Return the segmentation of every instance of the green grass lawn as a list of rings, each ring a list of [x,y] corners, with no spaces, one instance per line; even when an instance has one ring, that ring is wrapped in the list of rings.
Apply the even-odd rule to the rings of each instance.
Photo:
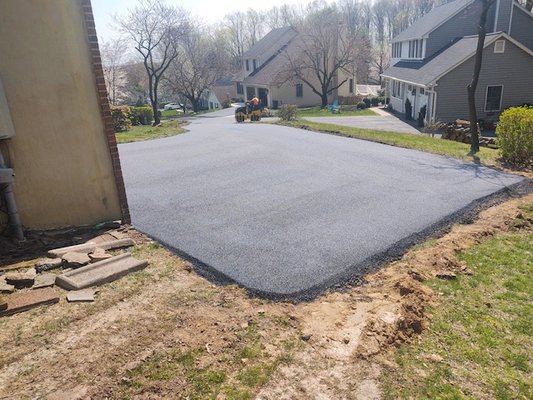
[[[166,120],[161,122],[160,126],[155,127],[149,126],[134,126],[129,130],[125,132],[121,132],[116,134],[117,143],[125,143],[150,140],[173,136],[180,134],[186,131],[183,127],[184,123],[176,120]]]
[[[302,120],[288,122],[282,121],[275,122],[277,124],[306,129],[319,132],[332,133],[344,136],[358,138],[401,147],[454,157],[468,161],[478,161],[485,165],[498,165],[499,151],[497,150],[482,147],[476,155],[476,160],[471,156],[468,155],[469,149],[469,145],[453,141],[445,140],[428,136],[366,129],[314,122]]]
[[[341,105],[341,112],[334,114],[326,108],[322,109],[319,107],[302,108],[298,109],[298,117],[316,117],[339,116],[373,116],[378,115],[370,109],[360,110],[353,111],[345,109]]]
[[[183,116],[183,113],[181,112],[178,113],[177,110],[162,110],[161,113],[161,119],[174,119]]]
[[[533,233],[530,229],[500,235],[468,250],[461,257],[473,272],[473,276],[459,276],[453,280],[434,280],[427,282],[434,290],[442,294],[441,305],[431,311],[431,325],[418,342],[400,347],[395,358],[399,368],[386,370],[382,377],[384,399],[533,399],[533,302]],[[529,204],[529,218],[533,218],[533,204]]]

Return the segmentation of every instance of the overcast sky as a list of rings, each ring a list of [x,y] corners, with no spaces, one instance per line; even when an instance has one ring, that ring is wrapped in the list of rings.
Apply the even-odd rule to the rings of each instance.
[[[225,14],[240,10],[245,10],[251,7],[258,10],[263,10],[271,8],[275,5],[290,4],[305,4],[309,1],[301,0],[265,1],[257,0],[255,1],[247,0],[167,0],[167,4],[175,4],[180,6],[189,11],[192,15],[200,18],[209,23],[222,19]],[[120,14],[135,5],[137,1],[127,0],[91,0],[94,14],[98,37],[106,40],[117,34],[111,27],[113,21],[112,15],[116,13]]]

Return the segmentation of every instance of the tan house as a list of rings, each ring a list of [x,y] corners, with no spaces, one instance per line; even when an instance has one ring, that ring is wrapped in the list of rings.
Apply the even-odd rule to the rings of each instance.
[[[249,100],[255,95],[260,99],[262,104],[275,109],[284,104],[294,104],[301,107],[308,106],[316,106],[321,104],[321,99],[309,86],[302,82],[295,82],[291,80],[286,80],[281,76],[287,65],[287,54],[294,56],[302,49],[303,38],[292,26],[273,30],[242,55],[242,69],[235,78],[237,98],[244,100]],[[339,96],[355,96],[355,74],[349,74],[345,71],[341,71],[340,76],[336,76],[333,83],[334,86],[346,79],[345,83],[329,95],[330,102]],[[310,81],[318,87],[318,81],[309,76]]]
[[[12,186],[20,220],[23,226],[30,229],[45,229],[89,224],[118,219],[129,222],[128,207],[103,74],[90,0],[1,0],[0,6],[0,79],[3,89],[0,94],[0,126],[4,126],[4,134],[0,141],[4,170],[13,169],[15,176]],[[0,225],[6,223],[6,215],[0,215]]]

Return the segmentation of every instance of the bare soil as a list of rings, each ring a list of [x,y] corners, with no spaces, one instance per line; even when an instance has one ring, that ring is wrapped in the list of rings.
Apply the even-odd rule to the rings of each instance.
[[[157,398],[360,399],[381,399],[378,379],[383,368],[394,368],[391,355],[395,347],[414,338],[429,326],[426,309],[439,303],[439,296],[421,282],[437,275],[443,279],[471,272],[456,258],[459,252],[497,233],[532,221],[521,221],[520,205],[533,202],[533,194],[486,209],[473,224],[455,226],[444,236],[412,249],[401,259],[368,276],[364,285],[329,292],[312,302],[296,304],[275,302],[249,297],[237,286],[217,286],[196,275],[190,264],[130,228],[121,232],[137,241],[134,256],[149,259],[150,265],[146,270],[101,287],[95,302],[88,304],[70,304],[65,301],[66,292],[56,287],[62,298],[59,304],[0,319],[0,399],[90,399],[123,398],[153,399]]]

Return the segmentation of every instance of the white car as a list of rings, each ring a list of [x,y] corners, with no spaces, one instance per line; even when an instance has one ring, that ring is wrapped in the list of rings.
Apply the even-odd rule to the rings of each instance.
[[[163,109],[166,110],[170,110],[175,109],[173,110],[182,109],[182,104],[176,103],[169,103],[165,105]]]

